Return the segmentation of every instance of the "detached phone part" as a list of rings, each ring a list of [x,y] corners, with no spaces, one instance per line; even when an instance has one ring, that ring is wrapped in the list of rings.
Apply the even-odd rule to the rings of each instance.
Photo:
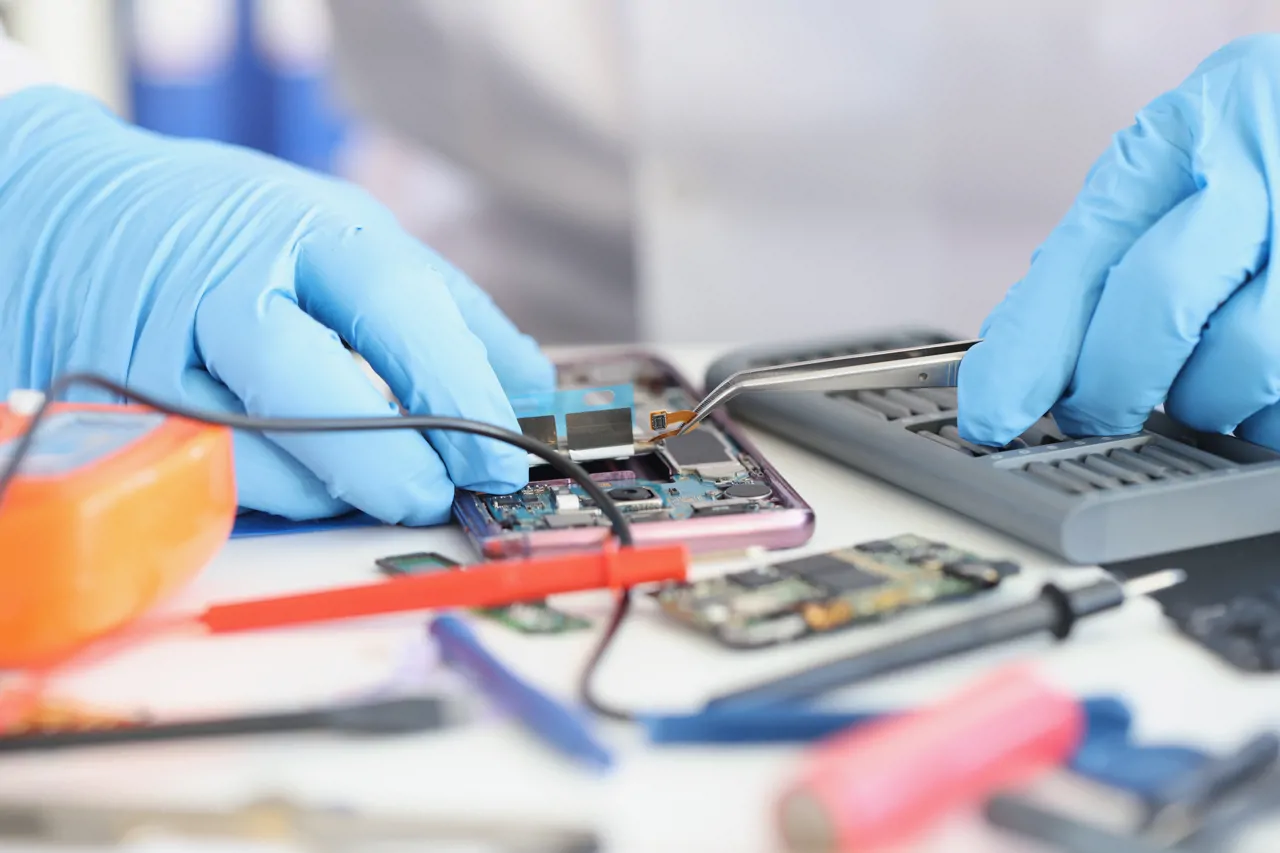
[[[736,648],[757,648],[882,619],[909,608],[967,597],[999,585],[1004,578],[1020,571],[1018,564],[1003,560],[989,560],[948,545],[908,534],[881,541],[870,541],[849,548],[762,566],[710,579],[668,585],[652,594],[667,615]]]
[[[933,501],[1078,564],[1104,564],[1280,532],[1280,513],[1275,512],[1275,496],[1280,488],[1280,453],[1231,436],[1195,432],[1157,411],[1139,435],[1075,439],[1063,434],[1048,416],[1004,448],[982,447],[965,442],[957,431],[958,401],[955,387],[844,392],[746,392],[725,404],[736,419],[772,430],[801,445]],[[840,338],[794,346],[768,346],[733,352],[710,367],[706,382],[712,388],[740,370],[814,359],[930,346],[956,340],[953,336],[935,331],[898,331],[877,336]]]
[[[35,443],[0,504],[0,554],[7,565],[0,575],[0,668],[19,668],[51,663],[134,619],[205,566],[227,539],[237,513],[231,431],[132,407],[57,404],[36,431]],[[29,418],[0,405],[0,470],[7,463]]]
[[[474,612],[505,625],[523,634],[538,635],[550,635],[582,630],[592,626],[588,620],[562,612],[548,604],[544,597],[497,607],[477,608]],[[443,571],[452,571],[462,568],[459,563],[435,552],[419,552],[379,558],[376,563],[382,573],[390,577],[404,576]]]
[[[661,410],[676,413],[693,405],[697,395],[671,365],[648,355],[623,354],[558,365],[560,389],[549,394],[512,401],[524,435],[559,449],[584,466],[629,517],[637,544],[685,544],[694,552],[760,547],[781,548],[803,544],[813,533],[813,511],[724,415],[710,417],[695,431],[679,437],[665,435],[660,420],[651,423],[650,412]],[[488,559],[597,549],[609,533],[606,519],[583,489],[542,464],[531,466],[529,486],[513,495],[489,495],[459,490],[454,513],[480,552]]]

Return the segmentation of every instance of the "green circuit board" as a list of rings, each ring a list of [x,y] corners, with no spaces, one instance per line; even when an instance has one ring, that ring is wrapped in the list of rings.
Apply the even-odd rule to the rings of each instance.
[[[600,481],[600,486],[634,522],[686,519],[698,516],[754,512],[760,509],[759,498],[734,498],[735,489],[754,495],[766,493],[744,469],[740,474],[726,480],[712,481],[693,475],[677,474],[667,480],[638,479],[631,477]],[[484,496],[483,501],[492,518],[505,529],[525,531],[555,526],[553,519],[564,519],[577,526],[607,525],[596,504],[581,486],[567,482],[548,483],[542,482],[529,485],[519,493],[503,496]]]
[[[588,620],[563,612],[553,607],[544,599],[496,607],[476,608],[474,612],[524,634],[558,634],[590,628],[591,624]],[[394,577],[458,569],[458,563],[436,552],[417,552],[377,558],[376,564],[380,572],[388,577]]]
[[[1021,569],[1014,561],[985,558],[945,543],[906,533],[889,539],[865,542],[851,547],[761,566],[715,578],[668,585],[652,594],[665,613],[676,620],[710,635],[726,645],[739,648],[758,648],[882,619],[915,607],[972,596],[993,588]]]

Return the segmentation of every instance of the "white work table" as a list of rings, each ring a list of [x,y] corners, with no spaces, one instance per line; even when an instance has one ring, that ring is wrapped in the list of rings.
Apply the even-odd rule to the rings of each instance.
[[[557,818],[596,826],[609,852],[763,853],[780,850],[772,829],[772,803],[793,772],[801,751],[786,747],[649,747],[637,731],[619,723],[603,726],[620,759],[613,773],[597,778],[525,734],[516,723],[494,716],[464,726],[416,736],[361,741],[314,735],[160,744],[9,757],[0,760],[0,795],[221,808],[264,794],[284,794],[322,803],[455,816]],[[888,623],[765,651],[735,652],[664,620],[642,596],[604,663],[599,683],[602,696],[629,709],[693,711],[711,694],[988,607],[1030,595],[1049,576],[1085,583],[1099,570],[1069,566],[987,528],[754,430],[762,451],[816,511],[816,532],[801,554],[911,531],[1022,564],[1024,572],[980,603],[923,610]],[[839,698],[846,707],[891,708],[938,698],[992,667],[1017,658],[1034,658],[1051,678],[1082,695],[1120,694],[1134,707],[1140,736],[1226,749],[1271,722],[1280,710],[1280,677],[1244,678],[1176,634],[1151,602],[1138,600],[1083,624],[1065,645],[1037,639],[882,680]],[[106,704],[195,713],[326,700],[378,686],[415,663],[413,648],[424,634],[425,614],[408,617],[215,639],[175,638],[157,641],[86,668],[58,682],[58,693]],[[467,562],[475,558],[459,530],[358,529],[232,541],[171,608],[366,581],[376,578],[375,557],[431,549]],[[489,647],[533,681],[568,698],[597,631],[527,638],[491,621],[474,622]],[[975,820],[961,816],[910,849],[953,853],[1028,849],[1016,840],[992,834]],[[556,598],[556,604],[602,623],[611,602],[605,593]],[[668,354],[697,381],[714,352],[679,349]],[[1249,849],[1280,849],[1277,834]],[[154,849],[179,850],[171,840]]]

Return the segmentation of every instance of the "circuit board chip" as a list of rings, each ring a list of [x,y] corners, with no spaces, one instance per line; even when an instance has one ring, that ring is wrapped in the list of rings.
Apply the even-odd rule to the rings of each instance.
[[[557,634],[589,628],[592,624],[584,619],[563,612],[550,606],[544,599],[490,608],[476,608],[473,612],[498,622],[524,634]],[[433,552],[416,552],[379,558],[374,563],[385,576],[393,577],[453,570],[459,568],[459,563],[443,555]]]
[[[668,585],[652,593],[664,612],[675,620],[710,635],[726,645],[739,648],[755,648],[879,620],[916,607],[970,597],[998,585],[1006,577],[1020,571],[1018,564],[1005,560],[989,560],[943,543],[912,535],[905,535],[708,579]]]

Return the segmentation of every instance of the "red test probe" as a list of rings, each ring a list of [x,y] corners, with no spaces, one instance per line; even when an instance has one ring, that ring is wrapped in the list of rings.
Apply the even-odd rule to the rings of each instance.
[[[1046,685],[1030,671],[1019,666],[989,675],[931,708],[860,726],[820,743],[810,755],[797,780],[779,802],[778,815],[782,836],[793,853],[827,853],[876,850],[907,839],[955,808],[983,801],[997,791],[1029,781],[1040,773],[1067,762],[1085,735],[1086,719],[1081,702]]]
[[[219,634],[278,628],[428,609],[492,607],[544,598],[555,594],[606,588],[615,590],[647,583],[686,580],[689,556],[682,545],[625,547],[609,546],[598,552],[486,563],[437,573],[403,576],[367,584],[211,606],[193,619],[210,633]]]

